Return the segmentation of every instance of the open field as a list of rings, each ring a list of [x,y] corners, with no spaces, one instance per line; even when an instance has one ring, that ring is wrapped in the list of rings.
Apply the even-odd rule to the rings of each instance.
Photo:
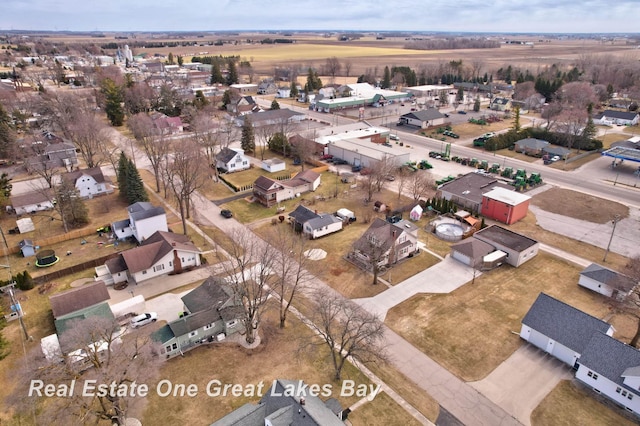
[[[598,198],[590,195],[555,187],[553,187],[536,195],[532,198],[531,203],[549,212],[560,214],[573,218],[601,224],[609,221],[616,215],[625,218],[629,216],[629,207],[622,204]],[[602,207],[606,204],[606,208]]]
[[[560,426],[569,426],[574,425],[593,426],[608,425],[629,426],[638,424],[629,417],[619,414],[621,409],[612,410],[607,408],[610,402],[603,403],[600,399],[594,401],[595,393],[589,391],[582,386],[573,381],[563,380],[545,398],[532,413],[531,418],[532,425],[537,426],[553,425]]]

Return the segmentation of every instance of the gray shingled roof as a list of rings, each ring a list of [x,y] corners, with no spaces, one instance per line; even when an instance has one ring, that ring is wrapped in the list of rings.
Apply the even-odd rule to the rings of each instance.
[[[474,237],[480,238],[489,243],[494,242],[519,252],[520,252],[538,243],[536,241],[523,235],[519,234],[497,225],[492,225],[481,230],[475,233]]]
[[[302,205],[298,205],[295,210],[289,213],[289,217],[292,217],[297,223],[303,224],[308,221],[315,218],[320,217],[317,213],[310,209]]]
[[[522,139],[515,142],[515,144],[518,148],[526,147],[530,149],[541,150],[547,147],[550,143],[546,141],[534,138],[525,138],[527,139]]]
[[[221,319],[220,313],[214,308],[184,316],[168,324],[175,336],[181,336],[205,326],[205,325],[213,323]]]
[[[96,281],[96,282],[84,285],[49,297],[50,302],[54,318],[59,318],[79,310],[84,309],[111,299],[110,298],[108,291],[103,281]]]
[[[606,333],[611,326],[605,322],[554,298],[544,293],[540,293],[538,297],[523,319],[522,323],[560,343],[578,353],[582,354],[592,336],[596,333]]]
[[[232,295],[231,289],[225,284],[223,279],[216,277],[209,277],[199,286],[182,297],[183,303],[189,312],[193,313],[211,308],[221,308],[226,305]]]
[[[483,241],[473,238],[469,238],[462,241],[451,246],[451,249],[457,251],[470,258],[477,261],[477,260],[494,251],[496,249],[491,245]]]
[[[594,263],[593,263],[579,273],[579,274],[610,286],[621,286],[621,289],[628,291],[632,289],[638,282],[635,282],[629,277]]]
[[[238,152],[231,149],[227,147],[224,147],[217,156],[217,160],[222,162],[226,164],[227,163],[233,159],[237,154],[238,156]]]
[[[635,375],[634,372],[640,364],[640,351],[635,348],[606,335],[602,333],[595,333],[588,342],[578,361],[580,364],[589,369],[627,389],[632,391],[637,395],[639,394],[638,390],[623,385],[623,374],[630,375]]]
[[[494,177],[471,172],[452,181],[445,183],[440,186],[440,190],[470,201],[477,204],[481,204],[483,194],[497,187],[501,187],[506,189],[513,190],[513,187],[510,186]]]
[[[639,114],[636,112],[617,111],[613,110],[606,110],[602,113],[598,114],[593,118],[600,119],[606,116],[606,117],[627,120],[632,120]]]
[[[427,121],[442,118],[444,118],[444,115],[434,108],[429,108],[429,109],[412,112],[402,115],[403,119],[404,118],[416,119],[422,121]]]
[[[337,222],[342,222],[342,220],[335,216],[331,214],[323,214],[308,221],[308,225],[313,229],[319,229]]]

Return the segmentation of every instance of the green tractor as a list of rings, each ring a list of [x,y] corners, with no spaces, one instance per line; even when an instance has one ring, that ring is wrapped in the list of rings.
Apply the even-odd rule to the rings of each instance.
[[[491,173],[498,174],[500,170],[500,164],[498,163],[492,163],[491,167],[489,168],[489,172]]]
[[[505,167],[501,173],[501,176],[504,177],[511,179],[513,175],[513,171],[512,167]]]

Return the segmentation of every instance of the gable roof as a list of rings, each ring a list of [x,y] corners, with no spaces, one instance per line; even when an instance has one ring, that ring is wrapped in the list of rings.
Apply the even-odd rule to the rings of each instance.
[[[303,205],[298,205],[295,210],[287,215],[294,219],[297,223],[303,224],[308,221],[315,218],[320,217],[317,213]]]
[[[300,179],[306,182],[311,183],[316,181],[320,176],[320,174],[312,170],[307,169],[295,175],[294,179]]]
[[[611,328],[610,324],[556,299],[544,293],[540,293],[538,297],[523,319],[522,323],[558,342],[576,352],[582,354],[592,336],[596,333],[605,333]]]
[[[444,118],[444,115],[434,108],[429,108],[429,109],[412,112],[402,115],[403,118],[412,119],[416,119],[422,121],[427,121],[442,118]]]
[[[309,220],[307,224],[311,229],[319,229],[324,227],[338,222],[342,223],[343,221],[334,215],[332,214],[323,214]]]
[[[221,319],[220,313],[216,308],[212,308],[205,310],[190,314],[171,322],[168,324],[171,330],[176,337],[185,335],[206,325],[211,324]]]
[[[54,197],[52,189],[48,189],[44,191],[36,191],[24,194],[15,195],[10,197],[11,204],[14,208],[26,206],[41,203],[51,202]]]
[[[637,367],[640,366],[640,352],[639,350],[602,333],[595,333],[588,342],[585,349],[578,361],[583,366],[605,377],[615,383],[638,394],[638,390],[630,387],[623,384],[624,376],[637,375]]]
[[[380,218],[376,218],[365,232],[353,245],[354,249],[358,250],[364,253],[368,253],[374,250],[372,246],[374,244],[383,250],[387,250],[391,248],[395,240],[397,240],[403,232],[412,233],[413,228],[418,229],[413,224],[407,221],[401,221],[396,224],[392,224]],[[403,226],[405,222],[413,227],[405,230]],[[376,242],[371,242],[372,237]]]
[[[81,170],[77,170],[63,174],[62,178],[73,183],[75,185],[78,179],[84,175],[87,175],[91,177],[98,183],[104,183],[109,182],[105,178],[100,167],[95,167],[87,169]]]
[[[216,159],[226,164],[227,163],[233,159],[236,155],[240,154],[242,154],[237,151],[234,150],[227,147],[224,147],[217,156]]]
[[[580,275],[590,278],[604,284],[621,288],[626,291],[630,290],[637,284],[632,278],[609,269],[595,263],[594,262],[580,272]]]
[[[550,143],[546,141],[540,139],[532,138],[527,138],[516,141],[515,144],[521,147],[525,147],[530,149],[541,150],[547,147]]]
[[[230,289],[221,278],[215,277],[209,277],[200,285],[182,297],[182,301],[188,311],[192,313],[205,310],[212,307],[216,308],[220,308],[224,307],[231,297],[232,293]]]
[[[494,251],[496,249],[489,244],[483,241],[473,238],[468,238],[450,246],[451,249],[459,252],[466,256],[467,256],[474,260],[480,259],[486,255]]]
[[[282,184],[278,181],[269,178],[265,176],[259,176],[253,184],[254,189],[259,189],[266,192],[271,190],[275,190],[281,188],[282,188]]]
[[[138,247],[127,250],[121,253],[122,258],[131,274],[148,269],[157,263],[163,257],[175,249],[190,252],[199,253],[199,251],[187,236],[170,232],[156,231]]]
[[[131,205],[127,208],[131,219],[136,220],[141,220],[149,218],[166,214],[166,212],[162,206],[154,206],[148,202],[138,202]]]
[[[636,112],[617,111],[613,110],[605,110],[603,113],[597,114],[594,118],[598,119],[602,119],[604,117],[626,120],[632,120],[639,114]]]
[[[96,281],[96,282],[84,285],[49,297],[50,302],[54,318],[59,318],[69,314],[101,303],[110,299],[108,291],[103,281]]]

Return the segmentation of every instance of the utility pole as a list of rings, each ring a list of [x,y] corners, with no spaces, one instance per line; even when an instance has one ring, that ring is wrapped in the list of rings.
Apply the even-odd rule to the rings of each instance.
[[[617,223],[621,220],[620,215],[615,215],[614,219],[612,221],[613,226],[610,238],[603,258],[603,262],[606,262],[606,258],[610,250],[610,248],[614,235]]]

